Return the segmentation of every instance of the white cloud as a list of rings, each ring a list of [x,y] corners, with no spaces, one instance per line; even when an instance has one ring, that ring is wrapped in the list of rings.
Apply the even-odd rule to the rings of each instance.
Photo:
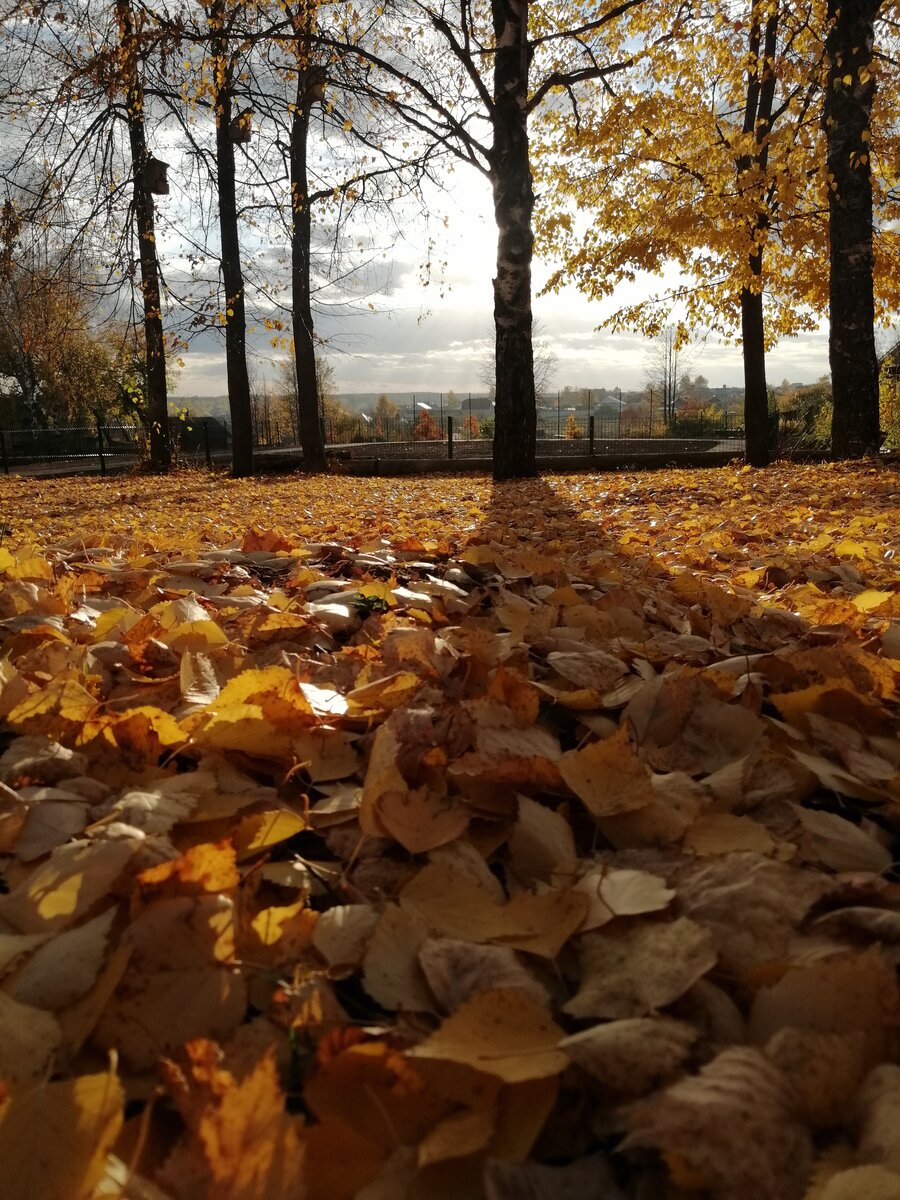
[[[479,176],[459,171],[452,192],[436,196],[434,207],[446,206],[449,224],[445,231],[440,215],[429,222],[427,234],[410,225],[393,261],[374,262],[345,293],[366,294],[376,311],[362,303],[354,309],[343,306],[317,315],[317,333],[326,340],[338,392],[483,391],[479,367],[492,338],[492,293],[496,240],[489,188]],[[595,331],[614,305],[591,303],[574,288],[565,288],[557,294],[535,298],[535,312],[559,361],[553,385],[636,388],[643,386],[649,342],[635,335]],[[766,359],[769,381],[812,381],[828,371],[827,335],[824,329],[783,341]],[[178,389],[183,394],[213,394],[225,391],[224,351],[205,339],[188,354]],[[713,386],[743,384],[740,348],[709,341],[696,352],[690,370],[703,372]],[[271,349],[265,336],[258,332],[248,338],[258,375],[273,375],[275,362],[285,351]],[[422,281],[428,234],[435,239],[431,258],[444,269],[435,269],[426,287]],[[615,296],[616,306],[640,295],[640,283]],[[535,264],[536,289],[548,268]],[[275,250],[266,255],[273,267],[280,258]]]

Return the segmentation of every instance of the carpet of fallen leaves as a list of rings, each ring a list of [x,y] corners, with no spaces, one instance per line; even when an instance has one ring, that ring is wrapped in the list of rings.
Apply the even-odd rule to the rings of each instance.
[[[485,478],[232,480],[200,472],[158,479],[0,481],[0,1194],[7,1200],[677,1200],[897,1200],[900,1195],[900,891],[898,887],[900,611],[898,473],[886,467],[817,467],[560,477],[494,487]]]

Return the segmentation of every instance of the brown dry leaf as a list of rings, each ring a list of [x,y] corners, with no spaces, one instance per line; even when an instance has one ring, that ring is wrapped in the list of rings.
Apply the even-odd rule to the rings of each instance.
[[[707,930],[684,916],[670,922],[645,920],[620,928],[605,928],[582,935],[579,946],[581,976],[578,992],[563,1008],[568,1014],[580,1018],[622,1018],[639,1017],[674,1002],[716,964],[716,952]]]
[[[487,1148],[495,1132],[496,1116],[496,1105],[491,1096],[490,1101],[482,1107],[465,1110],[451,1115],[434,1127],[423,1139],[418,1148],[418,1163],[420,1168],[477,1153]]]
[[[900,1019],[900,993],[895,972],[877,947],[873,947],[860,954],[846,953],[810,965],[791,968],[773,985],[759,989],[751,1009],[749,1030],[751,1041],[763,1045],[780,1030],[787,1027],[845,1034],[859,1031],[864,1035],[863,1056],[865,1062],[872,1065],[890,1054],[896,1043],[896,1033]]]
[[[583,891],[589,898],[591,905],[579,931],[583,932],[602,926],[618,916],[632,916],[661,911],[669,905],[675,894],[660,877],[649,872],[625,869],[605,869],[591,871],[580,879],[575,886],[576,890]]]
[[[497,988],[521,988],[537,1003],[549,1008],[549,995],[541,983],[526,968],[513,950],[503,946],[479,946],[469,942],[445,938],[427,938],[420,946],[418,956],[420,966],[430,989],[444,1012],[452,1012],[477,992]]]
[[[722,966],[728,971],[739,974],[760,964],[785,959],[794,931],[815,903],[834,886],[828,877],[809,870],[803,870],[750,853],[738,853],[690,866],[681,872],[675,886],[683,911],[707,930],[712,937]]]
[[[796,812],[804,831],[803,849],[809,858],[837,872],[853,872],[860,871],[880,874],[889,868],[893,860],[891,851],[853,823],[833,813],[796,806]]]
[[[883,803],[889,799],[889,794],[881,788],[872,786],[853,775],[840,766],[817,754],[811,754],[791,746],[791,752],[800,764],[814,774],[823,789],[870,803]]]
[[[715,682],[707,677],[689,674],[685,670],[652,680],[629,704],[625,715],[631,724],[644,761],[656,771],[683,771],[689,774],[712,773],[748,754],[762,737],[765,727],[761,719],[748,709],[738,705],[726,703]]]
[[[320,913],[312,935],[312,943],[332,969],[351,970],[361,966],[366,949],[379,921],[379,915],[375,909],[365,904],[336,905]]]
[[[525,1160],[532,1152],[554,1108],[560,1093],[560,1077],[554,1076],[528,1080],[519,1083],[503,1085],[498,1094],[496,1131],[489,1148],[490,1155],[498,1159],[516,1162]]]
[[[309,1109],[319,1121],[328,1122],[337,1119],[350,1126],[358,1133],[381,1148],[385,1156],[401,1144],[417,1145],[428,1130],[449,1114],[454,1106],[426,1084],[413,1062],[406,1056],[383,1041],[361,1041],[331,1056],[325,1056],[320,1049],[318,1066],[307,1077],[304,1089],[304,1099]]]
[[[246,982],[236,968],[229,965],[234,959],[234,915],[232,902],[220,896],[162,898],[147,906],[125,932],[122,945],[133,953],[128,970],[104,1010],[93,1036],[99,1046],[117,1049],[135,1068],[150,1068],[159,1057],[191,1039],[212,1032],[218,1040],[229,1036],[245,1017],[247,1002]]]
[[[615,1020],[595,1026],[564,1039],[559,1045],[575,1064],[613,1091],[636,1095],[643,1093],[654,1083],[669,1077],[685,1062],[700,1031],[686,1022],[666,1017]]]
[[[106,896],[115,881],[123,871],[140,844],[139,839],[124,838],[97,842],[74,841],[53,851],[49,859],[36,868],[6,896],[0,897],[0,918],[24,933],[44,934],[62,929],[80,919],[102,898]]]
[[[763,1197],[797,1200],[803,1195],[812,1160],[810,1136],[794,1115],[790,1085],[781,1071],[756,1050],[741,1047],[723,1051],[697,1075],[680,1081],[630,1110],[629,1123],[631,1130],[624,1147],[656,1147],[671,1161],[683,1161],[700,1187],[716,1200],[759,1200]]]
[[[631,743],[627,727],[623,724],[612,737],[591,744],[581,750],[569,751],[560,758],[559,769],[565,782],[596,818],[608,817],[642,808],[655,800],[650,771],[638,758]]]
[[[18,1093],[0,1107],[0,1194],[7,1200],[88,1200],[104,1171],[106,1155],[115,1142],[123,1119],[123,1092],[115,1071],[106,1072],[38,1085],[29,1090]]]
[[[856,1117],[860,1131],[857,1155],[862,1162],[876,1164],[890,1170],[900,1177],[900,1127],[897,1122],[900,1115],[900,1068],[892,1063],[883,1063],[868,1073],[856,1098]]]
[[[182,696],[185,702],[192,705],[208,706],[217,698],[221,690],[221,684],[211,657],[201,651],[195,653],[188,650],[181,655],[179,674]]]
[[[21,831],[10,845],[10,850],[14,847],[17,858],[25,862],[34,861],[82,833],[88,822],[88,806],[69,801],[54,801],[45,797],[36,798],[27,806]],[[7,823],[0,819],[0,840],[5,835]]]
[[[33,950],[48,941],[52,934],[35,934],[25,935],[4,933],[0,932],[0,978],[4,975],[22,959]]]
[[[36,1083],[50,1073],[55,1054],[62,1039],[60,1028],[54,1017],[45,1011],[18,1002],[4,992],[0,992],[0,1082],[11,1093],[25,1085]]]
[[[503,907],[485,887],[468,873],[451,864],[432,862],[415,875],[400,893],[400,904],[403,911],[412,915],[437,935],[479,943],[501,938],[509,931]]]
[[[862,1200],[900,1200],[900,1176],[883,1168],[876,1166],[860,1166],[841,1171],[831,1177],[822,1189],[808,1192],[804,1200]]]
[[[772,854],[776,844],[766,827],[751,818],[730,813],[708,813],[700,815],[685,835],[684,845],[700,858],[711,857],[734,852],[746,851],[761,854]]]
[[[379,803],[386,798],[405,798],[410,790],[398,766],[400,743],[395,731],[389,725],[381,725],[376,732],[372,745],[364,781],[359,816],[360,827],[364,833],[374,836],[384,836],[386,832],[377,815]]]
[[[187,1044],[178,1061],[163,1061],[162,1071],[166,1086],[188,1129],[159,1172],[159,1179],[180,1200],[212,1200],[226,1195],[230,1200],[304,1200],[302,1121],[285,1113],[284,1097],[278,1081],[274,1049],[270,1046],[243,1077],[237,1078],[222,1061],[216,1044],[200,1038]]]
[[[624,1200],[624,1194],[616,1184],[606,1156],[597,1155],[590,1158],[578,1159],[564,1166],[548,1166],[536,1163],[517,1163],[488,1161],[485,1168],[486,1200]]]
[[[588,897],[573,889],[548,891],[540,894],[518,893],[504,906],[497,904],[490,893],[468,875],[449,865],[433,863],[420,871],[400,893],[400,906],[422,922],[437,935],[475,942],[501,942],[511,947],[554,958],[565,942],[581,925],[589,906]]]
[[[463,805],[453,798],[442,796],[422,785],[422,787],[409,789],[404,793],[398,790],[385,792],[376,803],[377,818],[390,836],[412,854],[427,852],[455,840],[463,834],[468,826],[470,814]]]
[[[520,795],[517,799],[518,816],[508,843],[512,867],[519,879],[527,883],[539,881],[549,882],[553,876],[574,877],[577,866],[577,855],[574,836],[569,822],[557,812],[527,796]]]
[[[865,1074],[864,1037],[860,1031],[842,1034],[788,1026],[778,1031],[765,1046],[766,1053],[783,1071],[793,1086],[803,1118],[814,1128],[829,1128],[840,1124],[851,1109],[853,1099]]]
[[[446,1019],[435,1033],[408,1052],[409,1057],[438,1059],[468,1065],[509,1083],[552,1077],[564,1070],[568,1060],[558,1047],[564,1033],[547,1014],[546,1010],[519,988],[501,988],[478,992]]]
[[[7,985],[7,992],[21,1003],[52,1011],[58,1011],[69,1006],[86,994],[94,984],[105,960],[108,940],[116,914],[115,907],[80,926],[62,932],[38,948]]]
[[[303,1133],[305,1190],[303,1200],[352,1200],[366,1193],[368,1184],[375,1179],[386,1158],[386,1149],[337,1117],[331,1118],[307,1127]]]
[[[368,994],[386,1009],[404,1011],[431,1011],[434,1007],[434,1000],[427,987],[418,960],[419,949],[429,934],[428,926],[417,916],[396,905],[389,905],[381,915],[366,949],[363,962],[363,985]]]

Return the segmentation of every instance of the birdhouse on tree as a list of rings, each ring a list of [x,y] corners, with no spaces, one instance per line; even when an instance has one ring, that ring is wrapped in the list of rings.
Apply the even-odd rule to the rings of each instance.
[[[147,158],[142,171],[142,180],[145,191],[153,194],[162,195],[169,195],[169,187],[167,177],[168,164],[151,156]]]
[[[251,131],[252,109],[245,109],[232,120],[229,128],[230,140],[235,144],[245,144],[250,142],[251,138]]]

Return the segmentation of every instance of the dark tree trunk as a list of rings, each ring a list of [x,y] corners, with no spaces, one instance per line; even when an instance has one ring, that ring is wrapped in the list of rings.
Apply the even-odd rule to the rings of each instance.
[[[145,342],[146,384],[146,423],[149,428],[151,470],[166,473],[171,465],[171,448],[168,415],[165,348],[161,309],[160,273],[156,248],[153,198],[148,186],[146,171],[149,157],[146,142],[143,87],[140,76],[137,40],[129,0],[116,0],[116,12],[123,57],[123,72],[126,88],[126,106],[134,186],[134,206],[139,250]]]
[[[222,278],[225,294],[225,318],[226,370],[232,433],[232,473],[239,478],[253,473],[253,428],[246,351],[246,324],[244,288],[240,252],[235,177],[234,144],[232,140],[233,98],[233,68],[225,31],[225,0],[213,0],[209,9],[209,19],[213,33],[212,50],[215,62],[216,159]]]
[[[532,339],[531,266],[533,251],[532,217],[534,205],[527,127],[528,74],[531,55],[527,37],[528,0],[491,0],[496,43],[494,74],[493,146],[490,160],[495,214],[498,231],[497,274],[493,282],[496,350],[495,426],[493,448],[494,479],[499,480],[536,475],[536,415]]]
[[[742,348],[745,390],[744,407],[745,439],[745,457],[753,467],[766,467],[770,461],[770,447],[768,413],[768,394],[765,365],[764,319],[762,292],[745,287],[741,293]],[[756,262],[761,266],[761,255],[756,255]]]
[[[297,93],[291,128],[291,182],[292,224],[291,228],[293,331],[297,395],[297,415],[305,468],[312,472],[323,472],[327,466],[320,414],[320,401],[316,368],[315,341],[311,302],[311,218],[307,166],[308,131],[312,105],[322,98],[323,73],[314,66],[298,72]]]
[[[742,353],[745,389],[744,412],[746,459],[754,467],[766,467],[771,459],[765,353],[765,336],[762,276],[763,253],[770,221],[764,194],[760,194],[758,207],[751,227],[752,245],[746,262],[754,283],[741,290]],[[743,131],[745,135],[755,134],[756,150],[737,159],[738,183],[751,171],[751,186],[757,190],[765,188],[769,141],[776,80],[773,66],[776,52],[779,15],[777,9],[767,19],[763,43],[761,25],[755,21],[750,32],[747,94]]]
[[[874,332],[873,261],[873,210],[869,135],[871,110],[875,87],[871,71],[874,40],[874,22],[881,0],[829,0],[826,53],[829,65],[824,110],[827,144],[827,164],[829,183],[830,277],[830,319],[829,352],[833,390],[832,458],[856,458],[877,452],[880,444],[878,368]]]

